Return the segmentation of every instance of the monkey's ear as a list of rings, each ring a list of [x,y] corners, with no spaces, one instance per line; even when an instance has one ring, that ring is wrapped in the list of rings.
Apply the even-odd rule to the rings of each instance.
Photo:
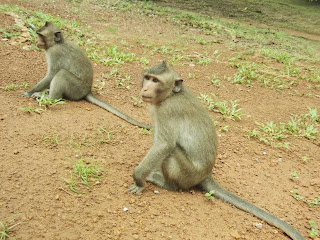
[[[46,27],[48,27],[50,24],[50,22],[46,21],[45,26]]]
[[[176,93],[180,92],[182,85],[183,79],[179,79],[175,81],[175,85],[173,89],[173,92]]]
[[[62,38],[61,36],[61,32],[57,32],[53,35],[55,35],[54,40],[57,44],[58,43],[61,42]]]

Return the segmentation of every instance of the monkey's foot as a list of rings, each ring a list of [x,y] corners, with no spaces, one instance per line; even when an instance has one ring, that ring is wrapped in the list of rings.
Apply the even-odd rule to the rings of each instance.
[[[138,186],[135,184],[133,185],[128,189],[129,193],[134,194],[139,194],[146,188],[143,186],[144,187]]]

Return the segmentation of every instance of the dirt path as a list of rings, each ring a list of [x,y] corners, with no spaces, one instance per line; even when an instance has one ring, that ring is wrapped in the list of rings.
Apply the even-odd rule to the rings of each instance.
[[[84,101],[71,102],[48,109],[40,114],[26,112],[20,109],[24,107],[38,108],[36,100],[23,98],[21,94],[25,90],[20,88],[15,91],[0,90],[0,150],[0,221],[8,221],[13,218],[22,223],[11,230],[12,239],[191,239],[290,239],[279,230],[262,222],[262,230],[256,226],[260,220],[219,200],[210,201],[200,192],[169,192],[150,185],[142,195],[134,196],[127,193],[128,187],[133,183],[132,174],[134,168],[147,152],[152,143],[152,135],[143,133],[139,128],[130,125],[109,113]],[[319,140],[309,141],[302,138],[290,139],[290,150],[270,147],[247,138],[247,132],[255,126],[255,121],[288,121],[291,113],[300,114],[306,112],[306,105],[319,110],[320,98],[315,95],[305,96],[294,94],[292,90],[277,91],[259,86],[248,87],[225,81],[218,89],[205,78],[215,71],[221,76],[233,76],[235,69],[224,60],[203,66],[176,65],[175,69],[185,78],[185,82],[197,95],[214,93],[221,99],[237,99],[247,115],[240,121],[222,120],[219,114],[212,114],[213,118],[220,121],[219,127],[229,125],[229,132],[219,134],[219,154],[213,175],[222,186],[279,217],[295,227],[307,238],[310,227],[309,220],[314,220],[320,227],[320,214],[319,205],[311,209],[308,204],[293,198],[290,191],[297,189],[304,198],[314,200],[320,196],[320,180],[319,176],[320,162]],[[91,27],[92,34],[102,34],[108,38],[107,44],[118,44],[123,39],[131,45],[130,50],[140,57],[145,55],[146,48],[137,41],[141,35],[160,45],[167,45],[170,39],[176,40],[183,34],[201,35],[197,30],[179,28],[156,16],[139,16],[126,12],[122,12],[85,2],[79,6],[89,14],[79,14],[75,12],[72,2],[60,0],[52,1],[12,1],[0,0],[1,4],[13,2],[21,6],[82,23]],[[46,74],[46,64],[43,52],[23,49],[23,44],[14,45],[8,41],[0,41],[0,66],[1,88],[12,84],[20,85],[25,82],[32,86]],[[114,87],[114,80],[106,80],[106,86],[100,92],[99,97],[125,113],[143,122],[150,123],[147,105],[133,107],[132,96],[138,97],[141,73],[146,66],[136,61],[120,66],[122,72],[131,76],[131,90]],[[84,196],[69,191],[63,178],[68,179],[74,162],[80,158],[96,163],[102,168],[102,179],[94,183]],[[219,50],[223,56],[231,57],[233,52],[221,44],[215,43],[209,47],[198,44],[188,49],[189,53]],[[108,126],[113,140],[106,143],[96,143],[96,130]],[[94,64],[95,80],[102,80],[112,67]],[[0,29],[14,25],[13,17],[0,12]],[[160,62],[165,56],[159,53],[147,56],[150,60],[148,67]],[[302,93],[307,87],[307,83],[302,82],[294,90]],[[299,179],[292,180],[290,174],[296,170],[299,174]],[[116,33],[109,31],[111,27],[117,29]],[[307,157],[308,161],[304,162],[302,157]],[[85,145],[85,137],[90,146]],[[198,76],[193,79],[190,74]]]

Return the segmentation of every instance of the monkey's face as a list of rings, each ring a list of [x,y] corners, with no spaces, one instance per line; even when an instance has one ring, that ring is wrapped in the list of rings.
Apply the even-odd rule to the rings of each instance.
[[[142,97],[143,101],[148,102],[152,104],[157,105],[173,94],[180,92],[183,80],[181,78],[178,73],[177,73],[164,61],[158,65],[151,68],[144,73],[142,83],[142,89],[139,95]]]
[[[44,49],[46,49],[46,45],[44,36],[42,36],[42,35],[38,33],[38,37],[36,42],[36,46],[39,48]]]
[[[54,44],[59,43],[62,41],[62,37],[60,28],[57,26],[49,22],[46,22],[46,24],[36,32],[38,36],[37,42],[36,44],[38,48],[45,49],[45,50],[49,48],[54,45]]]
[[[143,77],[141,93],[140,91],[140,97],[141,95],[143,101],[156,105],[161,102],[171,94],[172,87],[167,85],[173,85],[171,84],[166,84],[159,78],[155,76],[149,74],[145,74]]]
[[[142,88],[140,93],[140,97],[141,95],[143,101],[156,105],[160,104],[163,101],[168,98],[173,94],[180,92],[183,80],[180,78],[176,79],[175,80],[173,76],[168,75],[156,76],[149,74],[145,74],[143,78],[142,84]]]

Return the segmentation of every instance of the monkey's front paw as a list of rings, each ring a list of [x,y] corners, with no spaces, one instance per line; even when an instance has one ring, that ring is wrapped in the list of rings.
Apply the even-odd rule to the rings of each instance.
[[[22,96],[27,97],[31,97],[31,94],[27,92],[25,92],[21,94]]]
[[[128,189],[129,193],[134,194],[139,194],[146,188],[143,186],[139,186],[135,184],[133,185]]]
[[[42,96],[42,92],[36,92],[32,94],[31,97],[33,98],[37,98]]]

